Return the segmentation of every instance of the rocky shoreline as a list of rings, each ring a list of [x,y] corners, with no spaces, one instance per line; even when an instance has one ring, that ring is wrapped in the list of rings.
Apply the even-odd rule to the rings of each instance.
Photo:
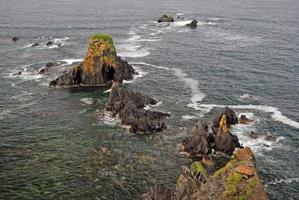
[[[256,169],[254,155],[249,147],[243,147],[239,142],[238,137],[230,132],[230,127],[240,122],[244,124],[252,122],[243,115],[239,120],[234,111],[226,106],[221,113],[212,121],[211,127],[199,118],[192,132],[194,136],[185,138],[178,146],[179,152],[193,161],[190,167],[184,166],[181,174],[178,178],[176,188],[172,189],[164,185],[157,185],[148,192],[142,196],[147,200],[200,199],[236,199],[240,200],[245,199],[267,199],[261,180]],[[135,134],[161,132],[169,127],[167,120],[170,114],[157,111],[145,110],[146,105],[155,105],[158,101],[151,97],[135,92],[131,91],[121,86],[124,80],[131,80],[137,73],[131,65],[117,56],[112,37],[104,34],[96,34],[89,37],[89,44],[87,54],[83,62],[65,71],[49,83],[50,87],[65,87],[94,86],[98,87],[105,86],[111,87],[108,101],[104,110],[110,112],[113,117],[120,119],[121,123],[128,127],[129,131]],[[173,21],[173,17],[163,16],[158,21],[162,22],[167,21]],[[48,64],[45,68],[40,70],[40,74],[44,74],[54,64]],[[194,20],[189,27],[196,27],[196,23]]]

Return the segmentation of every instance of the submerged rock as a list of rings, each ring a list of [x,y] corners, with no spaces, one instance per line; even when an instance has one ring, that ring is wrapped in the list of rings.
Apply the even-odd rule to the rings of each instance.
[[[165,15],[164,13],[164,15],[160,17],[157,21],[158,23],[165,22],[174,22],[174,18],[171,16]]]
[[[29,47],[34,47],[39,46],[39,43],[34,43]]]
[[[54,42],[50,41],[49,40],[46,44],[46,46],[50,46],[54,44]]]
[[[129,91],[121,87],[118,82],[114,82],[111,88],[109,99],[105,109],[112,112],[115,117],[117,114],[123,124],[129,126],[130,132],[154,132],[161,131],[167,128],[166,119],[170,115],[167,113],[158,112],[156,111],[144,110],[144,107],[149,104],[153,105],[157,103],[157,101],[151,97],[145,96],[139,93]]]
[[[51,62],[48,62],[45,66],[38,70],[38,74],[44,74],[48,72],[50,68],[54,66],[55,64]]]
[[[193,20],[188,24],[186,24],[186,27],[191,29],[195,29],[197,26],[198,21],[197,20]]]
[[[92,86],[100,86],[111,85],[113,81],[123,82],[123,80],[131,80],[134,74],[137,74],[131,65],[117,56],[116,51],[112,37],[108,35],[102,34],[95,34],[90,37],[89,41],[89,45],[87,54],[83,62],[71,68],[67,71],[49,83],[51,87],[52,86],[71,86],[75,85]]]
[[[253,122],[253,120],[248,119],[247,116],[242,114],[240,117],[239,123],[242,124],[249,124]]]
[[[17,76],[22,74],[24,72],[21,70],[19,70],[13,74],[13,76]]]
[[[12,40],[14,42],[18,41],[19,39],[19,37],[13,37]]]
[[[249,137],[253,139],[257,139],[258,138],[258,134],[252,131],[249,133]]]

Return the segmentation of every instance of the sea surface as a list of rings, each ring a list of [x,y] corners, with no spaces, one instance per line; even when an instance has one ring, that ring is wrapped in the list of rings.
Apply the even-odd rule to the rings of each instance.
[[[225,105],[231,106],[238,114],[245,113],[256,122],[251,125],[236,125],[232,130],[245,146],[249,146],[255,151],[257,166],[270,199],[299,199],[299,4],[298,0],[229,0],[225,1],[213,0],[174,0],[170,1],[152,0],[80,0],[0,0],[0,199],[140,199],[142,194],[155,184],[162,183],[174,188],[182,165],[189,165],[191,161],[175,155],[176,146],[187,134],[181,127],[190,128],[200,116],[209,123],[218,114]],[[36,75],[36,71],[48,62],[58,62],[58,69],[62,71],[84,58],[87,51],[88,36],[92,33],[104,33],[111,34],[115,40],[118,54],[131,63],[139,73],[134,80],[125,83],[124,87],[156,97],[161,102],[158,106],[150,108],[171,113],[170,124],[173,131],[163,134],[134,136],[120,126],[115,119],[107,117],[97,120],[97,113],[101,113],[109,95],[108,88],[88,90],[53,89],[48,87],[48,82],[58,74]],[[159,24],[155,22],[163,13],[182,18],[171,24]],[[184,25],[193,19],[198,20],[198,28],[193,30],[187,29]],[[265,136],[255,140],[248,137],[250,130]],[[275,141],[264,140],[267,134],[277,137]],[[13,35],[21,38],[16,42],[12,42]],[[53,41],[54,45],[46,46],[47,41]],[[22,74],[18,76],[12,75],[21,70]]]

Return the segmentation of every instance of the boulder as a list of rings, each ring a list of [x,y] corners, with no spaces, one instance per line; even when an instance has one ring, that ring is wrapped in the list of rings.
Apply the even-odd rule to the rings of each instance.
[[[249,119],[246,117],[247,116],[242,114],[240,117],[239,122],[241,124],[249,124],[253,122],[254,121]]]
[[[33,45],[32,43],[30,47],[34,47],[39,46],[39,43],[33,43]]]
[[[165,15],[164,13],[164,15],[160,17],[157,21],[158,23],[165,22],[174,22],[174,18],[171,16]]]
[[[102,34],[95,34],[90,37],[88,51],[84,61],[77,65],[70,68],[70,69],[59,76],[54,80],[50,82],[50,86],[72,86],[76,85],[89,86],[104,86],[111,85],[113,80],[121,83],[125,80],[131,80],[136,73],[132,66],[127,63],[117,56],[116,51],[112,37],[108,35]]]
[[[12,40],[14,42],[18,41],[19,39],[19,37],[13,37]]]
[[[191,29],[195,29],[197,26],[197,22],[198,24],[197,20],[192,20],[190,23],[186,24],[186,27]]]
[[[38,70],[38,74],[44,74],[48,72],[50,68],[54,66],[54,63],[50,62],[48,62],[45,66]]]
[[[54,44],[54,42],[50,41],[49,40],[46,44],[46,46],[50,46]]]
[[[145,96],[139,93],[129,91],[121,87],[118,82],[113,82],[110,93],[109,99],[105,109],[112,112],[113,116],[119,115],[118,116],[123,124],[129,126],[129,131],[134,133],[141,132],[157,132],[167,128],[166,119],[170,115],[167,113],[158,112],[156,111],[144,110],[144,107],[149,104],[153,105],[157,103],[157,101],[151,97]]]
[[[253,139],[257,139],[258,138],[258,134],[252,131],[249,133],[249,137]]]

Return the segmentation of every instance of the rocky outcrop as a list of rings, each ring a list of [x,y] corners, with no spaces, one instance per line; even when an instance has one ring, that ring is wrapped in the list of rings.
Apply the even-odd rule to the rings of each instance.
[[[190,23],[186,24],[186,27],[191,29],[195,29],[197,26],[197,22],[198,24],[197,20],[192,20]]]
[[[179,151],[188,153],[188,156],[193,157],[200,157],[209,153],[211,149],[210,143],[211,143],[209,134],[208,133],[208,126],[204,121],[200,120],[199,120],[194,128],[193,133],[193,137],[189,137],[185,138],[179,148]]]
[[[134,133],[141,132],[154,132],[161,131],[167,128],[166,119],[170,115],[167,113],[158,112],[156,111],[144,110],[145,105],[153,105],[157,103],[157,101],[151,97],[145,96],[139,93],[129,91],[121,87],[118,82],[114,82],[111,88],[109,99],[105,109],[112,112],[113,116],[118,116],[123,124],[129,126],[129,131]]]
[[[209,133],[208,125],[200,120],[196,125],[193,132],[193,137],[189,137],[184,139],[182,143],[179,147],[179,152],[185,152],[191,157],[196,157],[200,158],[204,155],[208,155],[212,150],[222,152],[226,154],[231,155],[236,148],[241,146],[236,135],[231,134],[229,130],[230,124],[234,124],[237,123],[237,118],[234,112],[230,108],[226,107],[221,114],[214,119],[212,127],[212,133]]]
[[[171,16],[165,15],[164,13],[164,15],[160,17],[157,21],[158,23],[165,22],[174,22],[174,18]]]
[[[19,40],[19,37],[12,37],[12,41],[15,42]]]
[[[232,158],[223,166],[212,173],[209,173],[206,169],[206,165],[201,161],[196,161],[189,167],[183,167],[182,172],[177,181],[176,189],[171,190],[165,187],[161,188],[153,187],[150,193],[146,194],[157,194],[154,196],[150,196],[153,198],[146,198],[153,200],[159,199],[160,200],[179,200],[183,199],[194,200],[217,200],[221,199],[226,200],[237,200],[241,199],[252,200],[267,200],[268,198],[265,192],[260,178],[256,169],[254,156],[250,148],[245,148],[236,150]],[[167,191],[171,195],[171,198],[164,195],[158,195],[163,194]]]
[[[39,69],[37,73],[40,74],[44,74],[48,72],[50,68],[54,66],[56,63],[48,62],[45,66],[40,69]]]
[[[249,119],[248,120],[247,116],[242,114],[240,117],[239,122],[241,124],[246,124],[244,125],[252,123],[254,121]]]
[[[131,80],[134,74],[137,74],[131,65],[117,56],[116,51],[113,40],[110,35],[100,34],[95,34],[90,37],[88,51],[84,61],[65,72],[54,80],[50,82],[50,86],[72,86],[76,85],[89,86],[100,86],[111,85],[113,81],[123,82],[123,80]]]

